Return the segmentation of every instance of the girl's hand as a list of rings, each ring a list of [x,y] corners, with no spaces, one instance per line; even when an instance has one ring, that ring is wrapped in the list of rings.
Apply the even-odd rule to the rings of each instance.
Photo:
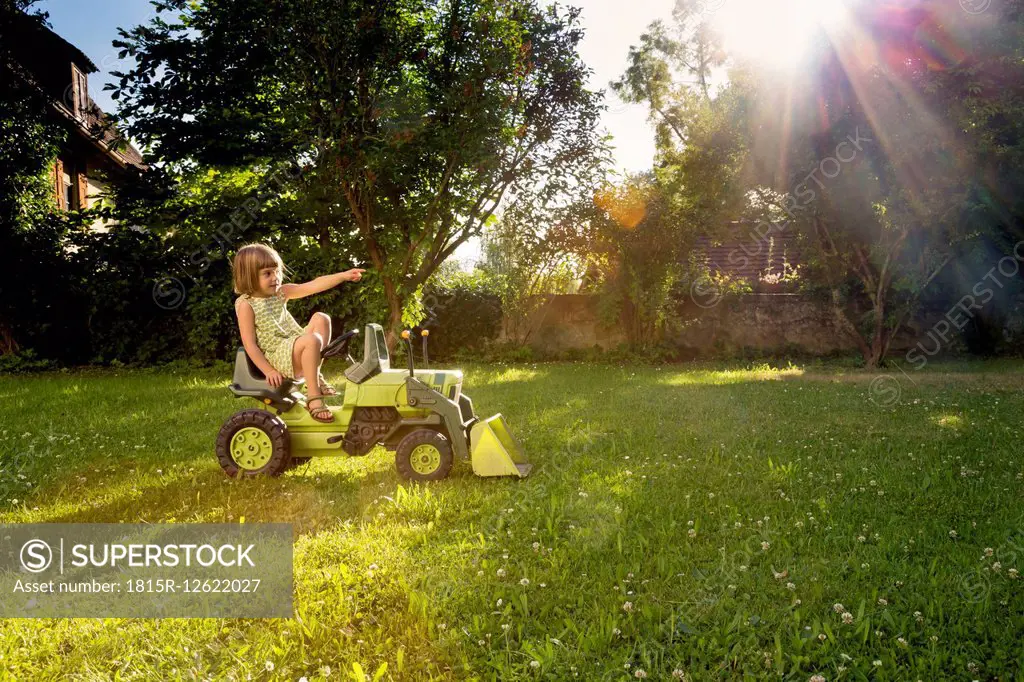
[[[266,380],[273,388],[277,388],[282,385],[284,380],[284,376],[278,371],[274,370],[266,375]]]
[[[346,281],[355,282],[360,280],[366,269],[358,268],[353,268],[342,273],[345,282]]]

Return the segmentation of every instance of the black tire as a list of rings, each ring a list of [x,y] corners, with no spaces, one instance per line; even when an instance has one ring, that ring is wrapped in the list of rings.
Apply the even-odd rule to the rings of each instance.
[[[407,480],[422,481],[434,481],[446,478],[451,471],[454,461],[452,449],[448,439],[442,434],[433,429],[416,429],[403,437],[397,447],[395,457],[396,467],[400,475]],[[417,463],[412,461],[413,453],[421,446],[431,446],[437,451],[436,466],[428,472],[424,470],[424,463]]]
[[[279,476],[287,469],[292,461],[290,454],[290,440],[286,424],[278,417],[264,410],[250,409],[236,413],[225,422],[218,434],[216,442],[216,453],[221,467],[229,477]],[[263,466],[256,468],[246,468],[240,465],[231,450],[232,442],[238,432],[248,428],[255,428],[267,436],[262,442],[270,444],[270,454]]]

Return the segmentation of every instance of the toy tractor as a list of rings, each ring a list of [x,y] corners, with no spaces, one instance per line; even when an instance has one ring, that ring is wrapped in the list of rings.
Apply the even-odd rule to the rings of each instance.
[[[499,414],[482,421],[475,416],[471,399],[462,392],[462,371],[415,369],[410,332],[401,332],[409,353],[409,369],[392,369],[382,326],[366,324],[362,361],[356,362],[348,353],[348,346],[360,330],[352,330],[331,341],[320,353],[324,359],[344,354],[352,364],[345,371],[344,391],[337,396],[342,405],[329,405],[335,421],[328,423],[316,422],[303,407],[306,398],[298,389],[304,381],[287,379],[275,390],[242,349],[238,348],[231,391],[237,397],[252,397],[261,403],[260,408],[241,410],[226,421],[217,435],[216,450],[220,466],[230,476],[278,475],[317,456],[367,455],[377,444],[395,452],[396,469],[406,479],[425,481],[444,479],[450,473],[456,455],[470,460],[475,475],[527,477],[531,467]],[[427,331],[423,330],[423,356],[427,365]]]

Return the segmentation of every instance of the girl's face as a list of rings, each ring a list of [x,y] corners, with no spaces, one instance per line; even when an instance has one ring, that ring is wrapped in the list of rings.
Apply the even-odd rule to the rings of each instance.
[[[261,292],[264,296],[275,296],[281,287],[282,273],[277,267],[268,267],[260,269],[259,280]]]

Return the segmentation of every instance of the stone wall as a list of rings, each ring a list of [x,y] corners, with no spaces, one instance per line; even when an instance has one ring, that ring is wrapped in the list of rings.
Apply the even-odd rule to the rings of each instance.
[[[794,352],[816,355],[858,352],[855,344],[838,329],[830,310],[821,301],[795,294],[750,294],[725,298],[712,307],[702,308],[689,300],[664,332],[663,342],[686,356],[707,356],[745,351],[769,353]],[[612,348],[626,341],[626,334],[621,325],[609,327],[601,323],[597,309],[597,297],[588,295],[549,296],[528,321],[529,334],[526,343],[541,353],[555,353],[573,349]]]

